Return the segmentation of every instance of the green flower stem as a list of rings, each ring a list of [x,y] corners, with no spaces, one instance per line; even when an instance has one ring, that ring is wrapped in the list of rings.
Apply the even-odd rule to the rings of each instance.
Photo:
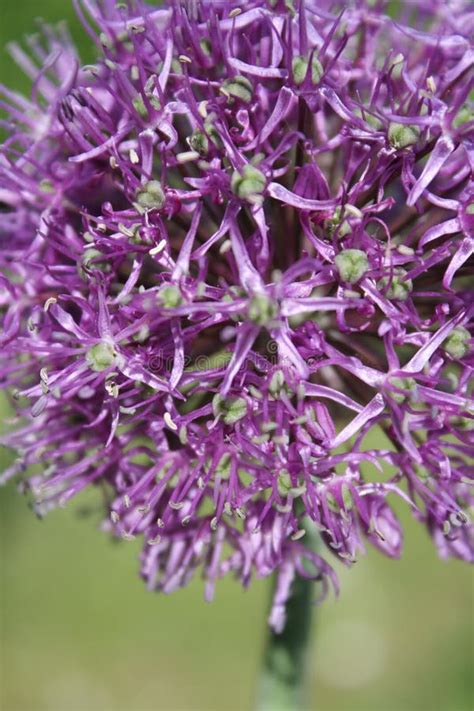
[[[308,647],[310,638],[312,614],[314,607],[314,582],[297,576],[292,584],[292,593],[287,605],[287,619],[283,630],[279,635],[269,629],[264,655],[264,659],[257,699],[257,711],[296,711],[307,708],[306,688],[308,661]]]

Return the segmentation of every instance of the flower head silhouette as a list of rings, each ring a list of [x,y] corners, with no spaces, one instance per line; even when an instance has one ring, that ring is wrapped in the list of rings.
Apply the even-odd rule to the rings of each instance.
[[[286,601],[295,575],[338,584],[327,559],[336,555],[350,566],[367,541],[392,558],[401,556],[402,530],[391,504],[399,496],[428,530],[441,555],[473,560],[472,527],[468,520],[474,429],[472,326],[472,257],[474,241],[474,124],[472,85],[474,15],[467,2],[418,2],[416,19],[404,2],[396,19],[387,15],[384,1],[353,3],[271,1],[169,2],[163,8],[105,0],[77,2],[78,13],[97,50],[97,62],[83,67],[64,28],[44,27],[42,37],[30,39],[28,52],[12,44],[11,53],[33,82],[29,98],[2,87],[3,126],[7,135],[0,154],[0,235],[1,381],[15,403],[19,425],[2,440],[19,453],[3,480],[19,474],[40,515],[94,485],[104,492],[108,515],[105,527],[124,539],[142,537],[141,573],[149,588],[172,592],[202,570],[210,600],[217,578],[232,572],[247,586],[253,576],[278,575],[270,623],[277,632],[284,627]],[[316,552],[305,540],[316,530],[323,543]]]

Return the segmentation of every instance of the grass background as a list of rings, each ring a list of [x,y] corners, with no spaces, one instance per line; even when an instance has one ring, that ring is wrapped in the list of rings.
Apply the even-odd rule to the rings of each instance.
[[[251,708],[265,630],[268,584],[258,581],[246,593],[231,579],[218,584],[215,603],[204,604],[201,580],[171,597],[148,594],[137,575],[138,545],[128,542],[114,543],[100,531],[99,500],[90,492],[74,503],[38,522],[12,483],[0,491],[0,709],[6,711],[244,711]],[[474,707],[472,677],[473,646],[472,625],[473,579],[470,569],[457,561],[440,562],[426,533],[403,512],[407,539],[402,561],[393,562],[372,551],[349,571],[341,570],[341,599],[329,599],[316,613],[311,664],[312,711],[470,711]],[[69,0],[2,0],[0,27],[0,79],[11,87],[25,90],[28,84],[2,48],[34,28],[34,18],[39,15],[50,21],[66,19],[85,61],[90,60],[87,43]],[[0,471],[11,459],[11,453],[0,449]],[[0,403],[0,421],[8,410]]]

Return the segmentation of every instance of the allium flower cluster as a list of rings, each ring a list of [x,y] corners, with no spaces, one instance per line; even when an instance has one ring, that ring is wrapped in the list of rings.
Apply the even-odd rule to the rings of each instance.
[[[2,440],[20,454],[2,480],[19,473],[40,515],[94,485],[102,491],[109,511],[105,527],[124,539],[142,537],[141,573],[149,588],[171,592],[201,570],[211,599],[216,579],[233,572],[246,586],[252,577],[279,573],[270,623],[277,631],[283,627],[285,601],[295,574],[337,584],[324,551],[352,564],[367,541],[395,559],[401,554],[402,531],[391,504],[400,496],[432,537],[441,555],[473,560],[472,528],[467,514],[472,498],[474,419],[472,346],[474,219],[473,11],[464,0],[403,2],[397,19],[389,17],[385,0],[337,3],[324,0],[172,1],[159,9],[138,3],[77,1],[79,15],[98,50],[97,63],[82,67],[65,29],[44,27],[42,36],[28,39],[28,52],[13,44],[12,55],[34,83],[29,99],[2,87],[3,126],[8,134],[0,153],[1,379],[18,411],[18,426]],[[316,529],[323,543],[317,553],[306,541]]]

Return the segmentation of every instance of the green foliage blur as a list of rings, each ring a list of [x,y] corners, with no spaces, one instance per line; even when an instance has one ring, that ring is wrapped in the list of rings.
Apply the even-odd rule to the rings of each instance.
[[[100,497],[92,491],[40,522],[29,509],[27,499],[16,493],[14,482],[0,491],[0,710],[5,711],[246,711],[251,709],[265,632],[269,583],[256,581],[245,593],[232,579],[218,583],[215,602],[204,604],[202,580],[169,597],[147,592],[137,574],[139,543],[111,541],[100,529]],[[341,579],[341,595],[337,601],[332,598],[316,610],[313,634],[311,711],[471,711],[474,706],[472,678],[473,644],[472,607],[473,579],[470,569],[457,561],[440,562],[426,533],[412,522],[406,509],[399,508],[407,531],[403,561],[394,562],[371,550],[350,571],[337,566]],[[91,50],[69,0],[2,0],[0,10],[0,80],[12,88],[27,92],[28,83],[3,50],[7,43],[35,30],[34,18],[40,14],[47,21],[67,20],[84,62],[91,60]],[[12,458],[12,454],[0,448],[0,471]],[[0,402],[0,433],[7,416],[6,402]]]

